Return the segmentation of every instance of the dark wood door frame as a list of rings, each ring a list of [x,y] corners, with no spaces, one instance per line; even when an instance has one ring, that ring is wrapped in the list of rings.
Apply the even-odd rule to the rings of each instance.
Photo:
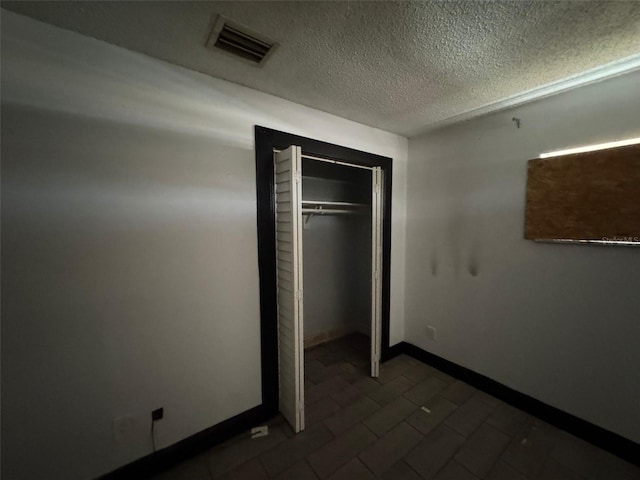
[[[381,360],[384,361],[391,356],[389,345],[390,311],[391,210],[392,158],[385,157],[275,130],[260,126],[255,126],[255,137],[258,241],[261,330],[262,393],[263,407],[271,414],[277,413],[279,401],[277,317],[275,239],[275,205],[273,153],[274,149],[282,150],[291,145],[301,146],[304,154],[349,162],[354,164],[381,168],[384,180],[383,198],[382,299],[381,332]]]

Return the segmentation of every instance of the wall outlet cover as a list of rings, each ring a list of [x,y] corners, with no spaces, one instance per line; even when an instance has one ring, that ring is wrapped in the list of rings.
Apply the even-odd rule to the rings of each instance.
[[[251,438],[257,438],[261,437],[269,435],[268,434],[268,426],[260,426],[251,429]]]
[[[163,419],[164,413],[163,407],[160,408],[156,409],[151,412],[152,421],[155,421]]]
[[[435,341],[436,341],[436,328],[432,326],[427,326],[427,336],[430,340]]]

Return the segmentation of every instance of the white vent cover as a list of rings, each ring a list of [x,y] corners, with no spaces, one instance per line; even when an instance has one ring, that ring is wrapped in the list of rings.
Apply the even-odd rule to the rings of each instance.
[[[263,65],[266,61],[273,53],[279,44],[243,26],[229,20],[219,15],[215,23],[207,42],[207,47],[221,51],[259,66]]]

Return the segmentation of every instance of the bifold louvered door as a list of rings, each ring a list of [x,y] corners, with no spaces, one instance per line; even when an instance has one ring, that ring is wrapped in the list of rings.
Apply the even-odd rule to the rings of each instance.
[[[279,410],[297,433],[304,430],[304,363],[303,334],[303,285],[302,216],[301,147],[291,146],[275,155],[276,240],[278,337],[279,355]]]
[[[382,196],[382,185],[383,179],[382,172],[380,167],[374,167],[372,171],[372,214],[371,218],[372,246],[372,279],[371,283],[372,287],[371,296],[371,377],[379,377],[381,340],[381,321],[382,299],[382,217],[383,213]]]

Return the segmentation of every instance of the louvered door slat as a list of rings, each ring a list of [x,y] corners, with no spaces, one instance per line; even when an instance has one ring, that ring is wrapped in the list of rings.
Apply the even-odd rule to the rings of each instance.
[[[381,338],[382,282],[382,196],[382,185],[383,179],[380,167],[375,167],[372,172],[372,258],[372,279],[371,283],[372,287],[371,298],[371,377],[378,377],[379,373]]]
[[[280,411],[296,433],[304,430],[304,372],[302,282],[302,226],[301,201],[302,197],[301,174],[301,149],[295,145],[275,154],[276,227],[276,247],[278,311],[279,383]]]

